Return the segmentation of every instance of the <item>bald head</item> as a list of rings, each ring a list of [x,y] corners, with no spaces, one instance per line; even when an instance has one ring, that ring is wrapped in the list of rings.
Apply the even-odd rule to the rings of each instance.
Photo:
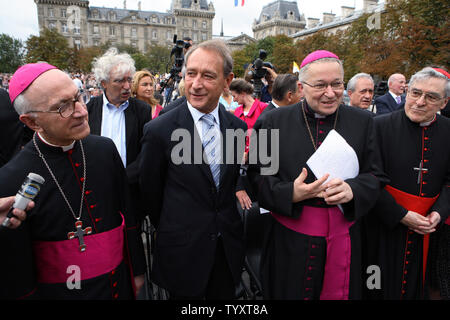
[[[397,96],[403,94],[405,91],[406,83],[406,79],[404,75],[397,73],[391,75],[388,80],[388,84],[389,90]]]

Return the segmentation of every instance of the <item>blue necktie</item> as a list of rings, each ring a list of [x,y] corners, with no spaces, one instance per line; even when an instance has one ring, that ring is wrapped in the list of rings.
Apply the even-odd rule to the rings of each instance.
[[[215,184],[217,188],[219,187],[220,169],[220,149],[219,144],[220,140],[217,134],[217,130],[215,130],[214,117],[212,114],[206,114],[201,117],[202,123],[202,143],[211,171]]]
[[[401,102],[401,96],[397,96],[396,99],[397,104],[400,104]]]

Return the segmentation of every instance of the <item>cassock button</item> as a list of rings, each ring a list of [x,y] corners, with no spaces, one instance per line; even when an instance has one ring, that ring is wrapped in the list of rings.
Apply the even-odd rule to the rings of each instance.
[[[80,181],[83,182],[84,180],[83,176],[81,179],[80,177]]]
[[[115,295],[114,293],[114,299],[117,299],[119,295],[118,294],[117,292]]]
[[[88,195],[93,191],[88,190],[84,192],[86,193],[84,194]]]
[[[79,163],[75,163],[75,167],[79,167],[81,165]]]
[[[96,207],[96,204],[92,205],[90,205],[91,210],[92,209]]]
[[[421,193],[421,196],[425,196],[425,193]]]

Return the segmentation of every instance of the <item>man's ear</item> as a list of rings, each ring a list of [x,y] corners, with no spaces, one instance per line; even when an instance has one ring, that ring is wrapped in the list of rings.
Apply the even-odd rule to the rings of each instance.
[[[19,116],[19,120],[29,127],[31,130],[39,132],[41,129],[41,128],[37,122],[37,118],[34,116],[30,114],[23,114]]]
[[[229,88],[230,85],[234,77],[234,73],[233,72],[229,72],[231,73],[226,77],[225,81],[228,88]]]

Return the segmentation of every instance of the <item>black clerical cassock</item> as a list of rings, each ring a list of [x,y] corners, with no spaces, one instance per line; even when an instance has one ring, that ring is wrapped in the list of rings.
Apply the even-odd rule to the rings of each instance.
[[[429,238],[410,230],[400,222],[409,209],[425,216],[436,210],[441,216],[441,227],[449,215],[450,155],[448,140],[450,136],[450,121],[438,115],[434,120],[426,124],[420,124],[410,121],[403,110],[399,110],[388,115],[375,118],[375,125],[383,169],[391,181],[381,193],[379,200],[374,208],[371,222],[368,228],[369,248],[369,264],[379,265],[381,269],[381,289],[377,296],[384,299],[419,299],[425,296],[425,277],[428,261]]]
[[[356,299],[361,297],[361,219],[375,203],[379,190],[378,170],[376,166],[373,126],[373,118],[361,110],[341,105],[338,112],[325,117],[315,114],[305,101],[297,104],[272,111],[262,118],[256,127],[270,130],[279,130],[279,171],[273,175],[263,175],[257,174],[259,166],[250,166],[249,175],[254,187],[257,191],[260,206],[270,210],[272,218],[264,246],[262,260],[263,296],[268,299]],[[343,213],[335,206],[329,206],[320,197],[292,203],[293,183],[303,168],[308,168],[308,175],[304,183],[311,183],[316,179],[305,163],[315,151],[305,120],[305,115],[315,144],[318,148],[333,128],[341,135],[354,150],[358,158],[360,169],[359,173],[355,178],[346,180],[353,192],[353,200],[343,205]],[[320,223],[321,230],[309,230],[314,228],[309,221],[318,211],[330,213]],[[343,255],[337,257],[330,245],[337,230],[340,238],[335,244]],[[340,260],[339,270],[333,268],[336,260]],[[304,223],[299,228],[295,227],[302,219]],[[269,150],[277,150],[269,143]],[[304,102],[305,114],[301,111]],[[254,152],[254,145],[249,148]]]
[[[26,221],[16,230],[0,229],[1,257],[1,265],[0,296],[7,299],[23,298],[46,299],[126,299],[133,298],[133,276],[143,274],[145,269],[143,248],[136,225],[133,209],[129,200],[127,178],[120,158],[112,141],[108,139],[91,135],[82,140],[85,155],[86,175],[84,171],[84,163],[79,140],[68,150],[48,145],[35,135],[35,142],[59,184],[60,190],[40,157],[33,142],[29,142],[17,156],[0,170],[0,196],[8,196],[17,193],[25,176],[31,171],[44,177],[45,182],[35,200],[36,206],[29,213]],[[63,192],[77,217],[79,212],[84,177],[85,187],[80,220],[77,222],[62,195]]]

